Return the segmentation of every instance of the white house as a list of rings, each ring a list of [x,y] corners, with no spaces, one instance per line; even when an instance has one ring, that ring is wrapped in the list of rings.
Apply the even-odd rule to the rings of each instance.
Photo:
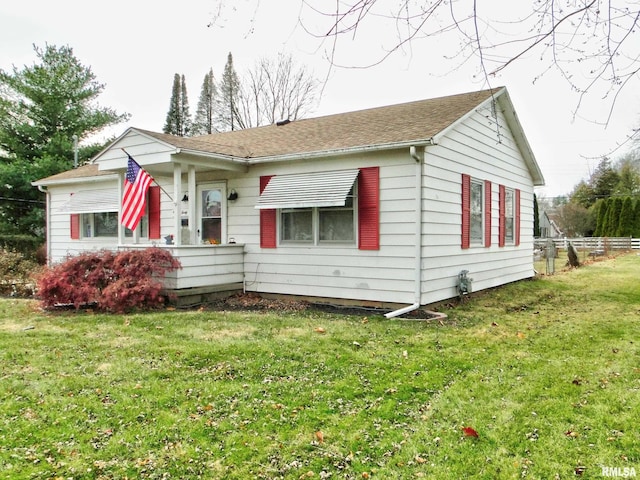
[[[474,292],[533,276],[533,188],[545,182],[522,129],[505,87],[494,89],[248,129],[188,138],[130,128],[86,165],[33,183],[47,193],[47,245],[50,261],[56,262],[81,251],[103,248],[140,248],[155,244],[169,249],[184,265],[167,280],[166,287],[195,294],[217,289],[237,289],[266,294],[285,294],[391,307],[408,304],[410,309],[456,296],[460,271],[467,270]],[[127,231],[118,221],[127,159],[126,151],[158,182],[148,192],[147,213],[135,232]]]

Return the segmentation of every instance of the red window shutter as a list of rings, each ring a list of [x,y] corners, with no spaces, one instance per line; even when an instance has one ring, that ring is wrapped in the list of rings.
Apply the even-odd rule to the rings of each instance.
[[[379,233],[379,167],[368,167],[360,169],[358,180],[358,248],[362,250],[380,250]]]
[[[471,184],[471,177],[466,174],[462,174],[462,181],[461,206],[462,210],[461,233],[461,249],[467,249],[470,247],[470,220]]]
[[[519,189],[516,189],[515,192],[515,220],[514,218],[515,226],[514,224],[515,245],[518,246],[520,245],[520,226],[521,218],[520,209],[521,211],[520,199],[521,193]]]
[[[485,199],[484,206],[484,214],[485,220],[484,225],[484,229],[485,247],[490,247],[492,242],[491,231],[491,224],[492,214],[491,210],[492,206],[492,194],[491,190],[492,186],[490,181],[486,180],[484,184],[485,191],[484,192]]]
[[[260,248],[277,248],[277,224],[276,209],[260,209]],[[263,192],[272,176],[260,176],[260,195]]]
[[[161,235],[160,228],[160,186],[150,186],[148,190],[148,207],[149,223],[149,239],[160,239]]]
[[[500,185],[499,188],[499,246],[504,248],[506,241],[506,189],[504,185]]]
[[[80,239],[80,214],[71,214],[70,217],[70,235],[71,239],[76,239],[74,240]]]

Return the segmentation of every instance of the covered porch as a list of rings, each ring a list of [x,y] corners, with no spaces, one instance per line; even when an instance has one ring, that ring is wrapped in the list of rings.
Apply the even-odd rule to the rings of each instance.
[[[167,273],[164,282],[166,293],[175,297],[175,303],[179,306],[186,306],[202,303],[243,290],[244,282],[244,245],[238,244],[223,244],[219,245],[159,245],[158,247],[168,250],[182,264],[182,269]],[[127,249],[131,250],[148,248],[148,245],[132,244],[120,245],[118,249]]]

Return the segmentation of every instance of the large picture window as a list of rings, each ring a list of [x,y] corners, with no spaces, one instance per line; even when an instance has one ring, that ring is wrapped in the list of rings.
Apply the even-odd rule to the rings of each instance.
[[[264,176],[260,177],[258,201],[255,208],[260,209],[260,248],[277,248],[278,244],[289,245],[297,244],[306,245],[353,245],[362,250],[380,250],[379,220],[380,216],[379,205],[380,178],[378,166],[357,169]]]
[[[96,212],[81,214],[82,238],[117,237],[120,225],[118,221],[118,212]],[[145,238],[148,236],[148,216],[145,214],[141,219],[136,229],[140,238]],[[133,237],[133,231],[125,227],[125,237]]]
[[[97,238],[118,238],[119,229],[124,228],[124,235],[128,242],[136,242],[141,239],[160,239],[160,186],[150,186],[148,193],[145,211],[139,222],[135,232],[122,226],[119,221],[118,214],[119,203],[117,199],[117,189],[108,190],[100,189],[93,191],[82,191],[71,194],[69,200],[59,209],[64,212],[70,212],[70,238],[74,240]]]
[[[304,208],[289,208],[280,210],[280,243],[301,243],[316,244],[347,243],[351,244],[355,243],[355,227],[356,227],[354,206],[355,196],[354,192],[355,188],[352,187],[346,198],[344,206]]]

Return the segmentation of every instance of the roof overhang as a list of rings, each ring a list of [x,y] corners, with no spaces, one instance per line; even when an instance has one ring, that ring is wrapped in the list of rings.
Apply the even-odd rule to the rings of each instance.
[[[342,149],[336,149],[281,155],[258,157],[248,159],[249,165],[268,163],[293,161],[305,159],[306,160],[338,156],[351,155],[381,151],[404,149],[412,147],[428,146],[437,144],[433,138],[428,138],[424,139],[402,142],[397,142],[382,144],[360,146]]]
[[[544,186],[545,183],[543,175],[534,155],[514,108],[506,87],[503,87],[498,90],[490,97],[454,122],[445,129],[439,132],[434,138],[434,142],[438,143],[440,139],[446,135],[460,124],[465,121],[478,110],[484,108],[491,108],[491,103],[494,102],[499,105],[508,123],[517,144],[530,173],[534,186]]]

